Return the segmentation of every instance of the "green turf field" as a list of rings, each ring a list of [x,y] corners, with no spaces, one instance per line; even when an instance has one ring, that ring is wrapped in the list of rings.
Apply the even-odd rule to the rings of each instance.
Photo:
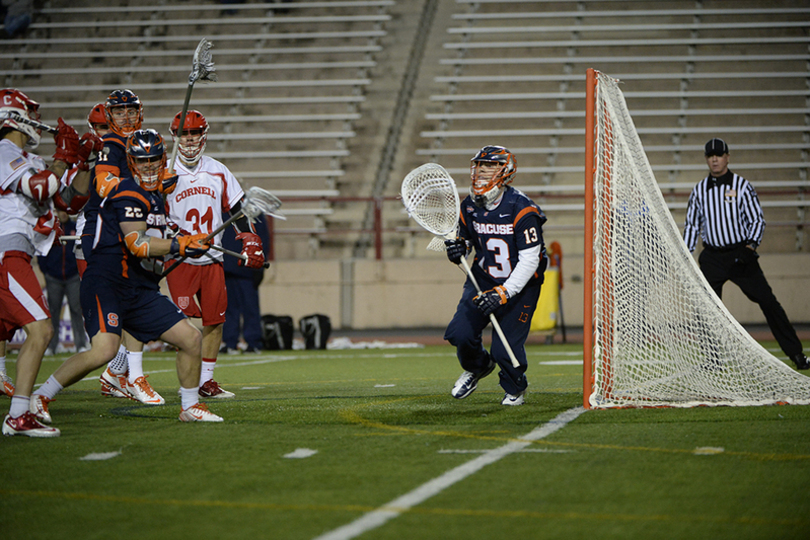
[[[166,406],[150,407],[100,395],[96,375],[62,392],[49,408],[62,437],[54,439],[0,438],[0,539],[99,539],[120,538],[181,539],[278,539],[349,538],[344,525],[364,539],[632,539],[810,539],[810,406],[587,411],[577,416],[581,398],[581,344],[529,347],[530,392],[524,407],[503,407],[496,375],[486,378],[468,399],[456,401],[448,393],[460,373],[452,347],[283,352],[254,356],[221,356],[216,373],[217,381],[237,395],[234,400],[209,402],[212,411],[226,418],[222,424],[180,424],[179,403],[173,355],[146,353],[144,365],[153,386],[168,400]],[[39,382],[43,382],[64,356],[44,361]],[[533,441],[519,440],[541,427],[551,432]],[[0,405],[7,412],[7,398]]]

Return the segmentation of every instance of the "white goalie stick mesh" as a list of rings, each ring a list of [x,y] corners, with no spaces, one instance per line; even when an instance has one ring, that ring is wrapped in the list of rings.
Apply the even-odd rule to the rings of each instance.
[[[596,87],[595,171],[593,175],[593,209],[592,268],[586,268],[586,275],[592,275],[592,379],[586,390],[592,408],[722,405],[810,404],[810,380],[768,352],[736,321],[710,287],[685,244],[653,174],[617,81],[599,72]]]
[[[443,239],[452,239],[456,237],[457,233],[460,203],[458,194],[454,180],[442,166],[434,163],[427,163],[411,171],[404,179],[401,188],[401,195],[403,203],[410,217],[426,230],[436,236],[428,246],[428,250],[445,251]]]

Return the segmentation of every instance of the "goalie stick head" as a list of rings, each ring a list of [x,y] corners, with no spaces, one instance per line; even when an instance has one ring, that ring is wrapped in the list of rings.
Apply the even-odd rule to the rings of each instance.
[[[178,145],[181,159],[185,165],[193,167],[198,163],[201,158],[206,146],[207,136],[209,125],[203,115],[199,111],[193,110],[189,110],[183,122],[182,134],[178,132],[182,111],[177,114],[170,125],[170,130],[172,134],[174,143]]]
[[[31,99],[25,93],[13,88],[0,89],[0,129],[10,128],[25,134],[28,138],[25,148],[32,149],[38,147],[41,137],[41,129],[34,125],[40,121],[39,104]]]
[[[448,172],[440,165],[433,163],[427,163],[411,171],[404,179],[401,188],[401,195],[403,203],[409,215],[421,226],[429,232],[437,236],[455,239],[460,209],[460,203],[455,182]]]
[[[494,202],[500,194],[502,189],[514,180],[517,165],[515,156],[507,149],[501,146],[484,146],[471,160],[471,194],[476,205],[480,207],[484,207]]]
[[[162,136],[156,131],[152,129],[135,131],[127,140],[127,164],[133,176],[140,184],[142,188],[148,191],[155,191],[159,186],[161,179],[161,173],[165,170],[167,161],[164,142]]]
[[[128,89],[114,90],[108,97],[105,106],[106,116],[109,127],[113,132],[123,137],[127,137],[136,131],[141,129],[143,118],[143,106],[138,96]]]

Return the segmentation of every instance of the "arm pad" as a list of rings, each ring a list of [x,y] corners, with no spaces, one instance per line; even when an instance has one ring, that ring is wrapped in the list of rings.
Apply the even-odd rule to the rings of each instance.
[[[137,257],[141,258],[145,258],[149,257],[151,236],[146,235],[146,230],[138,230],[128,233],[125,237],[125,242],[130,252]]]

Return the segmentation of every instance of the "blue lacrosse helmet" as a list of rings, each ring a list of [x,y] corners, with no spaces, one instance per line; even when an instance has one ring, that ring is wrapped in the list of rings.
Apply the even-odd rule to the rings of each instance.
[[[516,173],[517,165],[515,156],[505,147],[492,145],[483,147],[471,160],[471,194],[476,205],[483,207],[495,201],[500,194],[502,188],[512,182]],[[497,168],[492,167],[497,164]]]
[[[142,188],[148,191],[154,191],[158,188],[163,171],[166,167],[167,161],[164,141],[161,135],[154,129],[147,129],[134,131],[128,138],[126,151],[128,167],[133,176],[140,184]]]
[[[110,129],[115,133],[123,137],[127,137],[137,130],[141,129],[143,118],[143,106],[138,96],[128,89],[116,90],[110,93],[105,104],[105,112]]]

